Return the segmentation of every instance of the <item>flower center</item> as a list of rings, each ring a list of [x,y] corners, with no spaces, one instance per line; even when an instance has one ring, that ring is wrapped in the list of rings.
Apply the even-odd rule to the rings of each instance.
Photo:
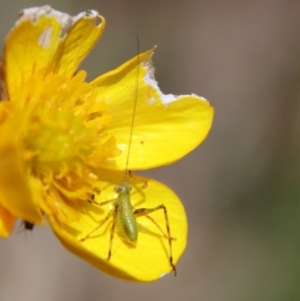
[[[54,172],[60,172],[62,168],[66,168],[71,169],[75,166],[85,161],[87,157],[93,152],[93,141],[97,138],[94,131],[90,130],[86,126],[90,113],[86,108],[90,104],[95,102],[95,94],[90,86],[83,81],[86,73],[80,72],[70,80],[55,75],[51,75],[38,82],[29,92],[28,102],[24,104],[27,116],[25,124],[24,142],[26,151],[31,153],[32,162],[34,171],[38,173],[46,169]]]
[[[38,150],[37,156],[34,159],[35,164],[49,167],[55,169],[63,162],[71,167],[75,163],[77,163],[83,159],[92,152],[91,146],[92,146],[91,140],[89,134],[82,121],[75,116],[67,112],[58,112],[56,116],[55,120],[47,119],[41,120],[40,118],[33,123],[31,132],[28,141],[30,141],[30,148],[34,150]]]

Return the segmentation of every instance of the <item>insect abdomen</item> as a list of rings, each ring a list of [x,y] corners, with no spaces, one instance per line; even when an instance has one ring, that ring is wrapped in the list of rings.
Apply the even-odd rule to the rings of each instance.
[[[122,201],[118,203],[118,207],[117,224],[119,230],[125,239],[131,242],[135,242],[137,241],[138,233],[138,228],[135,215],[134,214],[132,210],[132,207],[129,199],[129,195],[122,195]]]

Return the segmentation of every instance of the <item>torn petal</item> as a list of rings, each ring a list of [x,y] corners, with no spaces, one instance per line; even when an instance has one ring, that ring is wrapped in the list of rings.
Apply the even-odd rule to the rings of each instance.
[[[55,10],[48,6],[43,6],[23,10],[20,15],[20,19],[16,22],[15,26],[8,35],[5,42],[4,56],[3,60],[4,64],[4,74],[7,85],[8,95],[10,100],[17,98],[22,92],[21,88],[27,84],[26,80],[28,80],[37,74],[42,78],[46,75],[52,73],[57,73],[69,77],[73,75],[82,60],[92,48],[102,33],[105,23],[104,19],[95,11],[88,11],[73,17]]]
[[[151,168],[169,164],[178,160],[198,146],[206,137],[211,127],[213,116],[213,110],[208,101],[201,97],[194,95],[175,96],[171,94],[165,95],[161,92],[154,78],[154,71],[151,61],[152,49],[130,60],[118,68],[105,74],[91,82],[98,87],[108,102],[105,113],[112,116],[113,122],[106,128],[109,134],[115,136],[122,154],[113,160],[104,162],[101,166],[105,168],[122,170],[125,168],[131,131],[133,111],[136,103],[135,116],[131,142],[128,170],[138,170]]]

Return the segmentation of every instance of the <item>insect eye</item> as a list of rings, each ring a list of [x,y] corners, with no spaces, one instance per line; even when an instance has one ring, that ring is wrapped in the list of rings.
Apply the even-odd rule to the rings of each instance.
[[[122,186],[116,186],[115,189],[116,192],[119,193],[122,191]]]

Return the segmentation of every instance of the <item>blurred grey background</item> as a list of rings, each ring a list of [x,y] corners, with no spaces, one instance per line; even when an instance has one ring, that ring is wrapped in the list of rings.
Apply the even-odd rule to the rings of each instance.
[[[146,174],[167,184],[179,195],[185,205],[189,222],[188,248],[177,265],[178,275],[175,279],[171,274],[156,282],[147,284],[129,283],[105,275],[71,254],[62,247],[49,228],[37,228],[32,232],[21,232],[17,229],[10,239],[0,241],[0,300],[44,301],[61,300],[150,300],[261,301],[300,300],[300,128],[300,1],[197,1],[163,0],[159,1],[95,0],[54,0],[48,3],[55,8],[73,14],[91,8],[97,10],[107,18],[107,26],[103,37],[81,67],[88,70],[90,79],[117,66],[136,54],[136,32],[140,38],[140,51],[146,50],[154,45],[158,45],[154,60],[157,80],[165,93],[183,94],[194,93],[206,97],[215,108],[215,118],[211,132],[203,144],[183,160],[170,166],[147,172]],[[4,1],[0,0],[0,39],[2,46],[5,36],[14,23],[18,12],[25,7],[45,4],[41,1],[19,0]]]

